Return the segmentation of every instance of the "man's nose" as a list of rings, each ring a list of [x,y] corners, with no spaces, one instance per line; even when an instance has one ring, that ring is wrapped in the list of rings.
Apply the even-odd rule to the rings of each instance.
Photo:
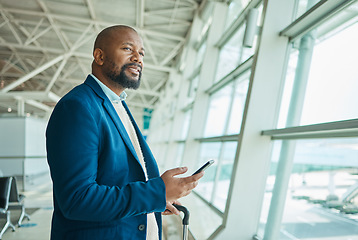
[[[131,58],[131,61],[134,62],[138,63],[142,65],[143,61],[143,56],[138,52],[134,51]]]

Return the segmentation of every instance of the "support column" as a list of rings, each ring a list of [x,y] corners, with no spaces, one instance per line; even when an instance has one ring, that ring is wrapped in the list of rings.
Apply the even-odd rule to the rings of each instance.
[[[23,98],[19,98],[18,100],[17,98],[17,116],[21,117],[25,116],[25,102]]]
[[[216,233],[209,239],[220,239],[225,240],[238,239],[247,240],[252,239],[256,235],[259,223],[263,198],[265,193],[266,181],[269,170],[272,147],[272,142],[270,138],[261,135],[261,131],[265,129],[271,129],[276,127],[282,91],[284,84],[283,73],[285,72],[288,55],[287,51],[288,47],[288,38],[279,36],[279,32],[291,22],[294,5],[294,1],[268,0],[264,0],[262,32],[258,40],[258,49],[255,54],[253,62],[248,92],[240,134],[238,141],[238,145],[227,202],[227,206],[224,215],[223,231]]]
[[[282,141],[281,151],[276,172],[276,176],[267,222],[265,229],[265,233],[264,240],[278,239],[280,231],[287,194],[289,182],[293,166],[294,157],[296,146],[296,141]],[[310,32],[303,37],[300,42],[298,61],[296,69],[295,78],[287,118],[286,127],[290,127],[299,125],[301,120],[301,116],[303,108],[306,88],[308,80],[314,45],[315,39],[315,32]],[[309,0],[307,8],[308,10],[318,0]]]

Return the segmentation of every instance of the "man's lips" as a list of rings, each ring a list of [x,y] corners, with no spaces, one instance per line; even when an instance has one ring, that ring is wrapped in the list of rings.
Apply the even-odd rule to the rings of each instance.
[[[143,68],[139,65],[135,64],[132,64],[127,67],[127,69],[132,73],[136,75],[139,75],[141,73],[142,69]]]

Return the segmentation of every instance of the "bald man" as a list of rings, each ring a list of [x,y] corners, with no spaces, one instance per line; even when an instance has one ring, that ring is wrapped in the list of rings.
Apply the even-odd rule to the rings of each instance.
[[[140,86],[145,51],[142,40],[132,27],[117,25],[105,29],[98,35],[94,44],[92,70],[83,84],[76,87],[63,97],[56,106],[50,118],[47,128],[46,135],[47,157],[53,183],[54,211],[52,221],[51,240],[139,240],[143,239],[156,240],[161,239],[161,214],[180,214],[172,205],[178,199],[189,194],[203,174],[180,178],[175,176],[187,172],[185,167],[168,170],[160,176],[156,162],[145,140],[133,118],[125,102],[126,95],[124,90],[128,88],[136,89]]]

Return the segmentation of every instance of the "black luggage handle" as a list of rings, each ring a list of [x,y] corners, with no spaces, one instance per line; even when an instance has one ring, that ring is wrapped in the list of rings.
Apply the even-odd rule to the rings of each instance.
[[[183,239],[186,240],[188,239],[188,233],[189,217],[190,214],[187,208],[181,205],[174,204],[172,205],[178,209],[178,210],[183,212],[184,214],[183,221],[182,219],[183,229]]]
[[[189,216],[190,214],[187,208],[181,205],[174,204],[172,205],[178,209],[178,210],[183,212],[184,214],[183,220],[182,221],[183,225],[189,225]]]

